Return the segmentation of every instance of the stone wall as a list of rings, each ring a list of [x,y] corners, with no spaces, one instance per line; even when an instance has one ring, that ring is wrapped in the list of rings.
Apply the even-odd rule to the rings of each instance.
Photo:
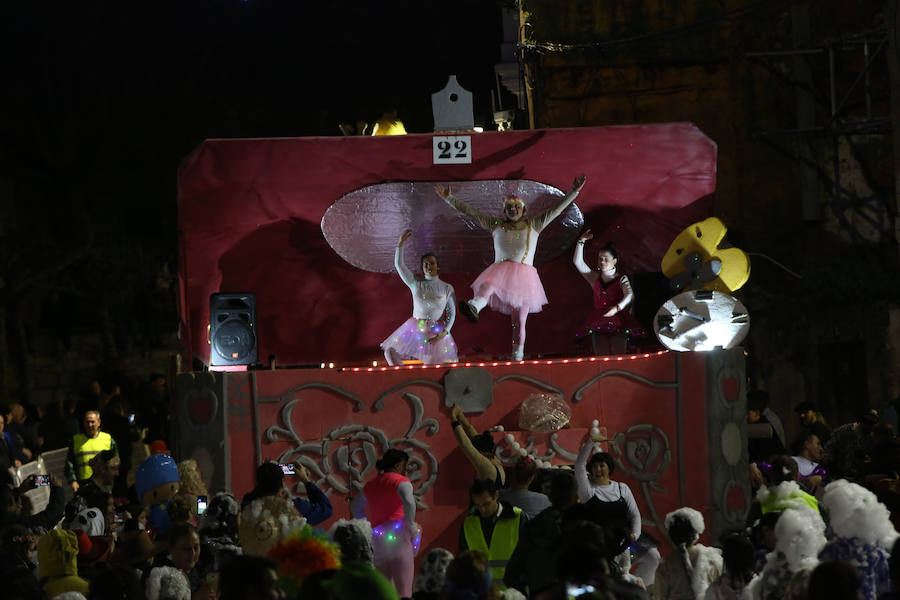
[[[689,120],[719,144],[718,171],[713,213],[729,225],[728,241],[754,255],[750,282],[737,294],[751,311],[753,328],[747,344],[750,386],[768,389],[791,434],[795,425],[791,407],[802,399],[821,403],[832,425],[849,420],[857,406],[883,406],[897,395],[900,363],[897,358],[898,260],[889,78],[883,51],[876,56],[877,35],[869,37],[872,58],[867,106],[863,82],[847,95],[862,70],[862,38],[834,47],[836,105],[846,99],[838,118],[831,122],[827,44],[882,25],[882,2],[769,3],[747,9],[744,2],[646,0],[628,3],[528,0],[523,5],[525,55],[536,127],[592,126]],[[811,54],[758,56],[752,53],[789,51],[793,48],[824,49]],[[819,128],[824,131],[799,133],[786,130]]]

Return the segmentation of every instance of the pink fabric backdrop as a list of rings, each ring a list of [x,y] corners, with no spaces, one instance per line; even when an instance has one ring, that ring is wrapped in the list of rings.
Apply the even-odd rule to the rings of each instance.
[[[341,259],[325,241],[320,225],[325,210],[344,195],[369,185],[394,181],[431,182],[528,179],[567,191],[575,174],[586,173],[587,183],[576,203],[598,242],[615,241],[621,252],[620,266],[627,272],[658,271],[661,258],[674,236],[685,226],[709,215],[709,196],[715,189],[716,145],[691,123],[472,134],[473,163],[468,165],[432,165],[432,135],[274,139],[207,140],[184,162],[179,174],[179,201],[182,308],[185,342],[192,355],[208,361],[207,327],[209,294],[221,291],[255,292],[257,299],[257,326],[261,360],[273,353],[280,364],[316,363],[323,360],[345,363],[381,359],[379,344],[412,310],[408,291],[396,275],[361,271]],[[590,290],[571,265],[571,248],[564,248],[558,257],[538,267],[551,304],[529,320],[526,353],[578,353],[571,336],[591,306]],[[509,353],[509,318],[486,312],[478,326],[459,321],[453,332],[463,355]],[[485,261],[478,262],[469,273],[443,274],[461,298],[470,296],[469,285]],[[585,255],[593,263],[594,251]]]

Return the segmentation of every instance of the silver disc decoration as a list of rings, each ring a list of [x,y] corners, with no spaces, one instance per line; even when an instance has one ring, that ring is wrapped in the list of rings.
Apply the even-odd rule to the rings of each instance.
[[[558,204],[565,195],[563,191],[549,185],[529,180],[485,180],[481,181],[425,182],[392,182],[369,185],[344,195],[329,207],[322,219],[321,228],[327,242],[341,258],[357,268],[378,273],[394,272],[394,253],[399,236],[405,229],[413,229],[413,235],[404,247],[406,264],[416,273],[421,269],[420,256],[426,252],[436,252],[442,273],[475,273],[494,262],[494,252],[491,234],[477,226],[475,222],[449,206],[435,193],[435,184],[440,183],[449,185],[454,196],[489,215],[500,215],[506,196],[518,195],[526,205],[526,217],[537,215]],[[574,202],[542,232],[533,263],[538,266],[567,252],[584,226],[584,217]]]
[[[725,349],[736,347],[743,341],[749,331],[749,313],[744,305],[731,295],[717,291],[697,290],[682,293],[665,302],[657,312],[654,321],[654,330],[659,341],[667,348],[674,351],[709,351],[720,348]]]

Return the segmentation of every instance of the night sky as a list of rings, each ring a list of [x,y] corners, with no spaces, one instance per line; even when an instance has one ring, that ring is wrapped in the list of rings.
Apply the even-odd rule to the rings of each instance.
[[[162,261],[175,268],[177,215],[175,186],[178,165],[203,139],[219,137],[283,137],[338,134],[338,122],[374,121],[385,107],[396,106],[409,132],[426,132],[432,129],[430,94],[442,88],[451,73],[475,95],[477,125],[490,120],[490,91],[494,86],[493,65],[500,61],[500,3],[482,0],[416,1],[179,0],[148,3],[110,2],[4,2],[0,12],[3,76],[0,106],[0,267],[7,294],[45,294],[54,286],[90,313],[97,288],[145,287]],[[51,272],[36,289],[32,275]]]

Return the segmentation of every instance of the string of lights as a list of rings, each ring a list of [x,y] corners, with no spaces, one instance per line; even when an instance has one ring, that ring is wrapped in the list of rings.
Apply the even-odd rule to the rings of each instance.
[[[422,364],[410,365],[357,367],[345,367],[338,369],[339,371],[360,372],[378,372],[408,370],[484,367],[512,366],[517,365],[544,365],[567,364],[577,364],[589,362],[618,362],[650,358],[668,353],[668,349],[654,352],[628,355],[600,356],[554,359],[541,359],[514,361],[495,360],[491,361],[473,361],[428,365]]]

